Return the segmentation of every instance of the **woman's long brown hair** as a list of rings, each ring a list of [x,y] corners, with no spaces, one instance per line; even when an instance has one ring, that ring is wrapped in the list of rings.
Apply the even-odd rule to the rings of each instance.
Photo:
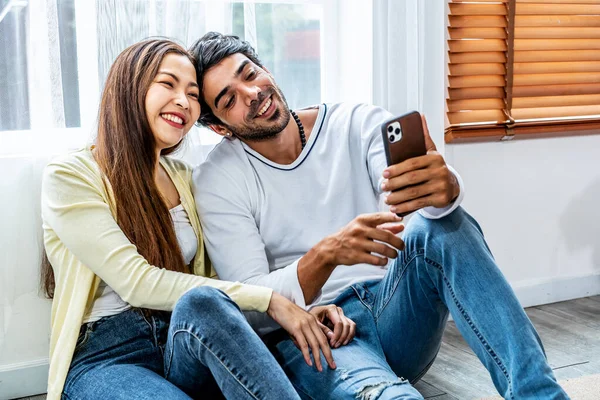
[[[185,49],[170,40],[162,39],[149,39],[130,46],[119,55],[110,69],[103,92],[98,116],[98,132],[95,150],[95,156],[104,178],[113,190],[117,214],[117,223],[130,241],[136,246],[138,251],[152,265],[174,271],[190,272],[183,259],[167,205],[155,183],[154,174],[157,161],[155,138],[149,126],[145,108],[145,100],[147,92],[158,71],[161,62],[166,55],[172,53],[187,56],[193,64],[193,59]],[[44,251],[42,265],[42,286],[47,297],[52,298],[54,294],[55,282],[53,271]],[[162,151],[162,155],[171,154],[179,145]]]

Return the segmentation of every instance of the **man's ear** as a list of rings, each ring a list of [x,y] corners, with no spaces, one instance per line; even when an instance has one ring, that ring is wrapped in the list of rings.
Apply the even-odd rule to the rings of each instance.
[[[224,126],[216,124],[210,124],[209,127],[212,130],[216,133],[222,136],[230,138],[232,137],[232,133],[226,128]]]

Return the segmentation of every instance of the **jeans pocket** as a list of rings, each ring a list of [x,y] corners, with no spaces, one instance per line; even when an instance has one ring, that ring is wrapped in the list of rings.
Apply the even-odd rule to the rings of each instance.
[[[112,316],[104,317],[99,319],[99,320],[82,324],[74,352],[75,353],[85,346],[93,332],[101,325],[106,321],[110,319]]]
[[[82,325],[76,344],[75,348],[74,353],[75,354],[80,351],[83,346],[88,342],[89,338],[90,335],[92,331],[91,326],[94,322],[90,322]]]
[[[376,296],[375,293],[377,293],[381,280],[377,280],[375,281],[370,281],[364,282],[357,284],[352,285],[351,287],[359,301],[372,312]]]

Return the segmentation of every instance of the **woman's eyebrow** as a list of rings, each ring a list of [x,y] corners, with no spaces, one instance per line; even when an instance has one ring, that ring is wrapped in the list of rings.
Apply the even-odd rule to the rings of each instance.
[[[164,74],[172,77],[178,84],[180,80],[179,79],[176,75],[170,72],[166,71],[159,71],[158,74]],[[192,86],[198,88],[199,88],[199,86],[196,82],[192,81],[189,82],[188,86]]]

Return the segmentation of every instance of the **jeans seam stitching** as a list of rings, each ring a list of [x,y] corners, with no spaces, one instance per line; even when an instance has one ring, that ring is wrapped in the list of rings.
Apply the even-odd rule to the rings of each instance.
[[[166,379],[168,379],[168,375],[169,375],[172,363],[173,344],[172,346],[171,344],[167,355],[167,351],[168,339],[167,340],[167,344],[165,344],[165,352],[163,356],[163,359],[168,356],[168,363],[165,363],[164,370],[164,374]]]
[[[352,287],[359,301],[372,313],[372,308],[368,303],[363,300],[357,290],[353,287]]]
[[[223,362],[220,357],[217,356],[210,348],[210,347],[205,344],[202,339],[188,329],[180,329],[173,332],[172,336],[173,338],[179,333],[185,332],[197,339],[200,344],[208,351],[212,354],[214,358],[218,360],[219,362],[225,369],[253,398],[257,400],[259,399],[245,384],[238,379],[238,378]],[[171,346],[171,353],[174,346]],[[170,362],[172,362],[172,356]]]
[[[436,359],[439,352],[439,348],[438,350],[432,359],[424,368],[415,378],[412,382],[409,383],[413,384],[417,382],[426,374],[433,364]]]
[[[140,316],[141,314],[142,318],[146,323],[151,330],[152,330],[152,325],[148,320],[144,314],[140,311]]]
[[[86,344],[89,339],[90,334],[91,332],[91,328],[88,326],[86,326],[83,338],[79,344],[76,343],[75,350],[74,348],[73,354],[74,354],[78,351]]]
[[[389,293],[394,293],[406,270],[408,265],[417,258],[420,254],[424,254],[424,250],[422,248],[421,250],[417,250],[413,252],[405,258],[401,272],[398,275],[397,279],[395,279],[392,289]],[[391,300],[393,296],[389,294],[375,316],[375,322],[377,322],[379,317],[383,312]]]
[[[512,383],[504,364],[500,358],[480,331],[475,325],[471,318],[457,299],[454,291],[446,275],[443,267],[438,263],[424,256],[424,261],[440,271],[442,274],[443,279],[451,295],[454,302],[461,314],[463,318],[484,347],[485,350],[492,358],[503,374],[507,381],[511,399],[514,399],[514,395],[512,391]]]

